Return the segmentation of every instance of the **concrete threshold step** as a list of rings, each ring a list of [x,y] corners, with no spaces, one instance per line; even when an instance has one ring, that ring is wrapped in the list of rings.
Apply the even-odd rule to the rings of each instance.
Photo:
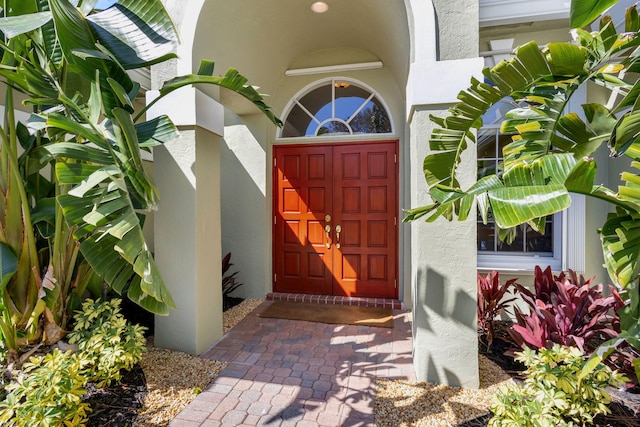
[[[402,310],[404,309],[403,303],[396,299],[376,298],[358,297],[336,296],[320,295],[293,293],[270,293],[265,297],[269,301],[280,301],[322,304],[347,305],[355,306],[376,307],[381,307]]]

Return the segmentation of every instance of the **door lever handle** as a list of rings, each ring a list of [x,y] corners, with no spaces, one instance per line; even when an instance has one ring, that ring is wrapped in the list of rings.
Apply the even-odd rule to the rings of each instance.
[[[325,245],[327,249],[330,249],[331,245],[330,241],[329,243],[331,227],[330,225],[326,225],[325,228]]]
[[[340,242],[340,237],[341,227],[342,226],[338,225],[335,227],[336,235],[336,248],[338,248],[339,249],[341,247]]]

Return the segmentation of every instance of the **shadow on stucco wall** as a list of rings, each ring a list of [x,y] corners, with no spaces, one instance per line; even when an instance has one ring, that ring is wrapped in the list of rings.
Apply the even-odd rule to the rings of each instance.
[[[427,267],[426,272],[420,268],[417,272],[416,281],[416,300],[414,303],[414,311],[419,310],[421,315],[428,319],[427,308],[434,313],[444,319],[449,319],[461,324],[470,329],[476,331],[476,315],[477,309],[475,300],[466,293],[449,285],[447,279],[436,271]],[[433,331],[433,329],[429,323],[417,326]],[[452,287],[455,291],[451,291]]]
[[[266,174],[267,150],[266,137],[263,132],[264,126],[259,117],[244,116],[240,117],[227,111],[225,115],[225,134],[221,148],[221,214],[222,254],[231,252],[235,270],[239,272],[238,279],[243,285],[233,295],[244,298],[263,298],[265,294],[266,272],[266,265],[270,259],[267,252],[267,235],[265,231],[269,226],[265,215],[267,203],[267,179]]]
[[[453,284],[446,277],[431,268],[417,270],[415,286],[415,299],[413,303],[413,336],[429,334],[429,346],[414,349],[414,352],[423,352],[418,357],[422,359],[422,363],[427,373],[428,381],[445,383],[451,385],[457,385],[462,384],[464,375],[460,376],[444,366],[438,367],[435,359],[443,359],[434,357],[434,353],[448,353],[452,359],[459,357],[462,361],[466,357],[471,357],[471,354],[466,355],[460,349],[471,350],[476,353],[473,346],[465,346],[466,341],[470,339],[477,340],[476,335],[476,301],[461,289]],[[459,334],[461,327],[470,333]]]

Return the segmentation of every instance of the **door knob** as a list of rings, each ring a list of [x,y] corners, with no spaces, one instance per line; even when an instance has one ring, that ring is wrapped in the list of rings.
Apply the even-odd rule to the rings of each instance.
[[[341,247],[340,242],[340,237],[341,227],[342,226],[338,225],[335,227],[336,235],[336,248],[338,248],[339,249]]]
[[[329,243],[331,227],[330,225],[326,225],[325,228],[325,245],[327,249],[330,249],[331,245],[330,241]]]

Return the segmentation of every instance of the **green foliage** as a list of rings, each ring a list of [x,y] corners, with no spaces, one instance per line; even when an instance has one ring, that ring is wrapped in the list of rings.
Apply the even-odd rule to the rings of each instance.
[[[596,415],[609,413],[608,405],[611,400],[609,394],[603,389],[608,385],[617,386],[626,381],[624,377],[601,363],[585,376],[580,375],[586,361],[579,349],[560,346],[556,344],[550,349],[541,349],[537,352],[527,348],[515,358],[527,365],[525,385],[508,386],[500,389],[495,397],[491,409],[494,415],[489,423],[489,427],[556,427],[591,424]]]
[[[571,1],[571,26],[574,28],[580,28],[589,24],[600,16],[608,8],[617,2],[617,0],[580,0],[580,1]]]
[[[153,313],[166,315],[175,305],[164,283],[142,233],[141,216],[156,208],[157,192],[142,166],[140,151],[176,139],[178,130],[166,115],[146,121],[144,115],[149,106],[134,115],[133,101],[139,95],[140,85],[132,80],[127,71],[150,66],[176,57],[177,31],[161,0],[121,0],[104,10],[94,10],[96,1],[47,0],[43,1],[5,0],[0,11],[0,80],[6,90],[5,117],[0,128],[0,330],[6,346],[16,351],[22,344],[44,339],[51,345],[64,336],[67,320],[78,306],[85,291],[105,283],[113,290]],[[214,62],[204,61],[197,73],[172,79],[164,84],[156,101],[181,87],[193,84],[211,84],[226,88],[249,100],[274,124],[281,125],[261,95],[236,69],[230,69],[222,76],[214,76]],[[21,92],[32,115],[26,123],[17,122],[14,116],[13,90]]]
[[[76,324],[68,336],[70,343],[78,344],[80,352],[87,363],[87,381],[96,383],[101,387],[120,380],[122,370],[129,370],[142,359],[142,353],[146,350],[143,332],[145,328],[138,325],[130,325],[120,312],[120,299],[105,301],[86,299],[82,305],[82,310],[77,312],[74,317]]]
[[[83,373],[85,369],[85,361],[81,354],[64,353],[56,349],[52,353],[38,357],[33,357],[24,366],[17,381],[7,386],[9,393],[5,400],[0,404],[0,423],[4,426],[28,427],[36,425],[57,427],[68,426],[84,426],[87,420],[87,415],[90,411],[89,405],[83,402],[81,398],[85,392],[84,388],[85,380]]]

